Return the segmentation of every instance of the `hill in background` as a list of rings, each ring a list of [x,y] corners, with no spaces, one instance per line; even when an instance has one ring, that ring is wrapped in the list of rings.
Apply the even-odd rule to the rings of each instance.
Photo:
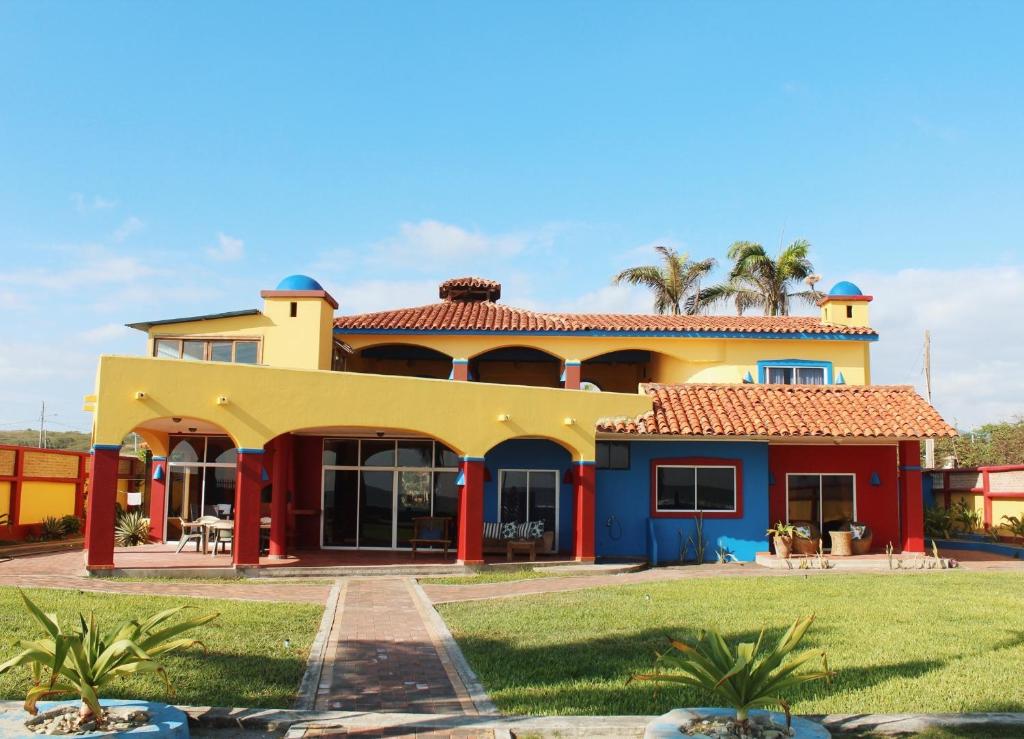
[[[88,451],[90,447],[90,434],[74,431],[48,431],[46,435],[46,448],[79,451]],[[39,430],[25,429],[26,430],[0,431],[0,444],[34,447],[39,447]]]

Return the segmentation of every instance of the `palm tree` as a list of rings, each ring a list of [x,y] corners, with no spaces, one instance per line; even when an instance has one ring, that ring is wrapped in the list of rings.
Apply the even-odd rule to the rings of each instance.
[[[693,313],[697,312],[701,304],[698,298],[700,291],[700,280],[716,266],[716,260],[712,258],[699,261],[690,261],[688,253],[679,254],[676,250],[663,246],[656,246],[655,250],[661,255],[662,264],[658,265],[647,265],[634,267],[623,270],[613,278],[613,284],[617,285],[622,283],[649,288],[654,296],[654,310],[660,314],[670,313],[676,315],[683,313],[683,306],[687,305],[688,312]]]
[[[818,279],[808,258],[810,243],[805,240],[798,240],[785,247],[774,260],[760,244],[743,241],[732,243],[726,255],[734,263],[726,281],[704,289],[690,301],[696,304],[709,305],[729,301],[733,301],[740,316],[749,309],[762,309],[765,316],[780,316],[789,314],[792,299],[815,305],[822,295],[813,288]],[[810,286],[809,290],[794,290],[802,282]]]

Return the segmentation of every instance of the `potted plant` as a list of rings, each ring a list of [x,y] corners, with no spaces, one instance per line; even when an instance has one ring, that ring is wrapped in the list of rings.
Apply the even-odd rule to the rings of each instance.
[[[776,555],[781,558],[786,559],[790,558],[793,540],[796,534],[796,527],[792,524],[777,522],[774,527],[768,529],[766,533],[772,536]]]
[[[723,739],[786,735],[807,739],[822,739],[830,736],[828,731],[813,721],[792,717],[784,693],[797,685],[821,679],[830,680],[835,673],[829,669],[824,652],[808,652],[787,660],[813,622],[813,615],[797,619],[773,647],[766,647],[763,627],[756,642],[744,642],[731,647],[716,630],[702,631],[695,640],[671,640],[671,650],[658,655],[656,666],[672,668],[671,672],[664,671],[635,675],[631,679],[666,683],[694,687],[702,691],[729,709],[702,708],[678,709],[668,713],[648,724],[644,739],[663,739],[688,734],[692,737],[714,736]],[[800,668],[817,656],[822,660],[822,669],[799,672]],[[770,706],[780,706],[785,714],[759,710]]]
[[[162,678],[168,690],[172,690],[166,671],[154,658],[172,651],[205,645],[198,641],[180,636],[185,632],[214,620],[219,614],[213,613],[173,623],[167,623],[187,607],[181,606],[162,611],[144,620],[125,621],[102,634],[92,613],[88,619],[79,614],[80,627],[63,628],[54,614],[43,613],[23,592],[18,591],[32,618],[48,633],[46,637],[36,640],[22,640],[18,645],[24,650],[0,666],[0,674],[23,664],[31,668],[32,686],[28,689],[23,707],[25,714],[13,715],[7,721],[28,719],[25,724],[39,724],[37,703],[50,696],[76,693],[81,703],[76,707],[69,701],[46,712],[64,733],[106,728],[110,723],[119,726],[126,721],[122,714],[108,710],[112,705],[126,704],[147,709],[134,711],[136,721],[154,723],[154,714],[160,716],[178,715],[180,711],[164,704],[123,701],[100,701],[99,692],[111,680],[142,673],[156,673]],[[184,722],[187,737],[187,722],[182,714],[179,723]],[[6,735],[4,726],[0,724],[0,735]]]

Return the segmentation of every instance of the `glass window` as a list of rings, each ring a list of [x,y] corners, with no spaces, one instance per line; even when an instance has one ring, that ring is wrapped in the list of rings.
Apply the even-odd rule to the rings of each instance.
[[[529,474],[528,521],[542,520],[545,524],[545,531],[556,531],[556,516],[558,481],[557,473],[553,471],[531,471]]]
[[[452,450],[440,443],[435,443],[435,466],[442,468],[456,468],[459,464],[459,456]]]
[[[210,361],[228,362],[232,361],[233,342],[227,341],[214,341],[210,343]]]
[[[402,470],[397,473],[398,481],[398,493],[396,522],[397,542],[399,546],[406,546],[413,535],[415,517],[431,516],[432,478],[431,472],[418,470]]]
[[[395,441],[369,440],[364,440],[361,444],[361,465],[371,467],[391,467],[395,466]]]
[[[252,341],[240,341],[235,343],[235,363],[248,364],[257,364],[258,342]]]
[[[358,441],[353,439],[325,439],[324,444],[322,463],[329,466],[358,466]]]
[[[196,462],[200,461],[200,454],[196,451],[203,448],[204,441],[201,437],[196,439],[182,439],[174,445],[169,456],[169,462]]]
[[[234,444],[229,437],[218,437],[212,436],[207,438],[207,446],[205,458],[207,462],[214,463],[235,464],[237,459],[237,451],[234,447]]]
[[[236,476],[236,467],[206,467],[204,471],[205,475],[205,483],[202,515],[216,515],[215,505],[233,505]]]
[[[666,512],[729,511],[736,511],[736,469],[731,466],[709,466],[705,467],[691,466],[658,466],[656,480],[657,510]]]
[[[204,360],[205,345],[205,341],[189,340],[184,340],[182,343],[183,347],[182,352],[182,358],[189,360]]]
[[[180,343],[178,340],[158,339],[155,343],[155,356],[161,358],[171,358],[176,359],[180,358]]]
[[[629,469],[630,465],[630,448],[628,443],[624,442],[597,442],[596,447],[596,466],[601,469],[619,469],[617,470]]]
[[[825,384],[826,374],[824,367],[791,367],[779,366],[779,367],[766,367],[766,384],[804,384],[821,385]]]
[[[434,472],[434,481],[433,515],[451,518],[448,531],[453,544],[457,542],[458,493],[458,487],[456,483],[457,473],[453,472]]]
[[[325,470],[324,476],[323,541],[324,546],[355,546],[357,542],[357,526],[359,502],[358,489],[358,472],[354,470]]]
[[[361,478],[360,512],[359,519],[359,546],[374,547],[391,547],[393,527],[393,495],[394,473],[390,471],[363,470],[359,473]]]
[[[433,442],[429,441],[407,440],[398,441],[397,466],[402,467],[408,467],[429,468],[431,465],[431,461],[433,453]]]
[[[501,521],[526,522],[527,516],[528,472],[523,470],[504,470],[501,474],[501,508],[499,517]]]

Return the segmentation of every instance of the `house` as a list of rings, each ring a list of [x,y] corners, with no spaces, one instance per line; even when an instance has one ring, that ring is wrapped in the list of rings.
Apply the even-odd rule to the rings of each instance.
[[[270,516],[269,557],[302,549],[362,549],[402,550],[408,543],[416,516],[450,516],[459,563],[482,563],[485,523],[542,521],[550,549],[582,561],[611,557],[675,559],[701,519],[709,560],[723,550],[744,561],[769,548],[765,530],[774,521],[808,521],[826,531],[856,519],[871,525],[877,547],[923,551],[920,439],[956,433],[911,387],[871,385],[870,347],[879,337],[869,324],[869,297],[849,282],[839,282],[821,302],[819,317],[629,315],[534,312],[505,305],[498,282],[472,277],[445,281],[434,304],[359,315],[335,315],[339,305],[314,279],[294,274],[262,294],[263,309],[128,324],[147,334],[146,357],[102,356],[87,407],[94,412],[94,467],[87,536],[89,569],[112,568],[116,453],[128,432],[141,434],[155,454],[150,505],[153,538],[174,541],[183,523],[217,509],[233,511],[235,566],[259,564],[259,519]]]

